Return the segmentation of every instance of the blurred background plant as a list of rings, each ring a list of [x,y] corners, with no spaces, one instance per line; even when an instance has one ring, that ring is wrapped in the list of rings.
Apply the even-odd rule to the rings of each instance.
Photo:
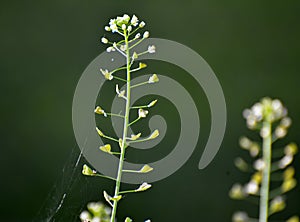
[[[253,222],[251,221],[267,222],[272,215],[285,209],[286,205],[286,199],[285,194],[296,186],[297,182],[294,177],[295,171],[291,164],[298,149],[296,143],[290,143],[282,147],[275,147],[276,141],[285,137],[292,121],[287,115],[287,110],[278,99],[263,98],[261,101],[253,105],[251,109],[244,110],[243,115],[246,120],[248,128],[258,132],[261,138],[258,142],[247,137],[240,138],[240,147],[248,152],[253,160],[247,161],[240,157],[236,158],[234,162],[236,167],[243,172],[251,173],[250,181],[244,185],[237,183],[233,185],[229,193],[230,197],[237,200],[249,200],[259,205],[259,216],[258,220],[251,217],[245,212],[241,211],[235,213],[232,218],[232,222]],[[299,222],[299,216],[294,216],[285,221],[290,222]]]
[[[110,221],[111,209],[100,202],[92,202],[88,204],[87,205],[87,210],[83,211],[80,215],[80,220],[83,222],[108,222]]]

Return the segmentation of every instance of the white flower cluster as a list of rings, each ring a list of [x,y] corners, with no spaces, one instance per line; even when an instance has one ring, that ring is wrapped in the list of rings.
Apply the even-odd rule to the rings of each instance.
[[[249,109],[244,110],[243,115],[246,120],[247,120],[247,124],[250,129],[254,129],[260,126],[258,124],[265,120],[267,121],[274,122],[283,118],[287,116],[287,111],[286,109],[278,99],[273,100],[269,98],[263,98],[260,102],[255,104]],[[289,121],[284,121],[287,122]]]
[[[119,16],[115,18],[111,19],[108,26],[105,26],[105,30],[109,32],[116,33],[120,34],[121,35],[128,40],[130,46],[135,46],[141,42],[143,40],[149,38],[150,34],[148,30],[143,33],[136,32],[140,29],[144,28],[146,24],[145,23],[144,21],[139,21],[138,17],[134,14],[131,18],[129,15],[125,14],[123,16]],[[108,52],[112,52],[117,51],[121,53],[122,55],[126,56],[125,52],[127,49],[126,45],[123,40],[119,42],[115,42],[111,41],[105,37],[102,37],[101,40],[102,43],[111,45],[105,50]],[[144,52],[139,54],[151,53],[155,53],[156,49],[154,45],[149,45],[147,50]],[[136,59],[140,55],[134,51],[133,58]],[[130,37],[134,34],[135,33],[134,37]],[[134,41],[138,41],[135,44]]]
[[[105,26],[105,30],[108,31],[114,32],[118,32],[128,30],[126,31],[131,32],[133,29],[133,27],[143,28],[145,26],[145,22],[143,21],[139,22],[138,16],[134,15],[133,15],[131,19],[130,16],[126,14],[122,15],[124,16],[119,16],[116,18],[110,20],[109,25],[110,26]]]

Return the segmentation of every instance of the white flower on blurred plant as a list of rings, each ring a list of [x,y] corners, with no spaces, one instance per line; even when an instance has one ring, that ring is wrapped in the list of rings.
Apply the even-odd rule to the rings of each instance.
[[[265,166],[265,162],[261,159],[259,159],[255,161],[253,165],[254,168],[259,171],[263,170]]]
[[[293,159],[293,156],[291,155],[285,155],[279,162],[278,167],[281,169],[285,168],[287,166],[291,163],[292,163]]]
[[[254,181],[251,181],[247,184],[246,185],[244,189],[245,193],[250,194],[256,194],[258,192],[259,188],[258,184]]]

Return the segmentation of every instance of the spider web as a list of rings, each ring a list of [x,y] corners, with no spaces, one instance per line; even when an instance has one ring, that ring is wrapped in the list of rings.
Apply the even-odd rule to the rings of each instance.
[[[66,221],[71,222],[76,221],[80,221],[79,217],[80,213],[85,209],[88,202],[95,201],[95,195],[99,196],[100,189],[95,189],[96,184],[95,181],[90,178],[83,176],[81,172],[82,170],[82,166],[86,161],[78,147],[74,146],[62,170],[61,174],[49,193],[41,208],[38,212],[36,216],[33,220],[33,222],[53,222]]]

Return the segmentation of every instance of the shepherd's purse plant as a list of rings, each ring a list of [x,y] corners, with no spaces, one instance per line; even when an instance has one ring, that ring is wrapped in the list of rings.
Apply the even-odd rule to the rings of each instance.
[[[238,169],[252,174],[250,181],[244,185],[238,183],[234,184],[229,193],[231,198],[239,200],[249,200],[257,202],[259,206],[259,219],[251,217],[244,211],[236,212],[233,216],[233,222],[265,222],[269,221],[272,215],[285,209],[286,205],[286,199],[285,194],[296,186],[296,179],[294,178],[295,170],[292,166],[290,166],[298,149],[296,143],[290,143],[282,147],[275,146],[276,141],[285,137],[291,124],[291,120],[287,115],[287,110],[278,99],[263,98],[261,101],[253,105],[251,109],[246,109],[243,113],[244,118],[246,119],[248,128],[257,131],[261,137],[261,141],[255,141],[246,137],[240,138],[240,144],[241,148],[249,152],[250,156],[254,159],[252,164],[240,157],[235,160],[235,164]],[[288,222],[299,222],[299,216],[293,216],[288,219],[282,220]]]
[[[108,53],[116,51],[122,55],[126,61],[126,65],[114,70],[108,70],[104,67],[100,68],[100,72],[106,80],[115,83],[115,87],[116,95],[121,99],[125,100],[125,106],[123,111],[124,115],[117,113],[108,112],[98,105],[94,111],[96,114],[101,115],[105,118],[113,116],[123,119],[123,129],[121,138],[114,138],[106,134],[104,129],[97,127],[96,130],[100,137],[110,140],[113,144],[106,144],[100,147],[100,151],[104,152],[111,155],[115,155],[119,157],[119,164],[115,179],[98,173],[85,164],[83,168],[82,174],[89,176],[98,176],[107,178],[115,181],[115,186],[113,195],[103,190],[104,198],[111,207],[111,211],[110,222],[115,222],[118,208],[118,204],[124,194],[144,191],[149,189],[152,186],[146,182],[132,190],[121,190],[121,182],[123,173],[148,173],[154,169],[146,164],[141,169],[133,170],[124,169],[123,165],[126,154],[126,150],[130,148],[130,144],[142,142],[154,139],[159,136],[159,131],[155,130],[148,136],[142,138],[140,132],[135,134],[129,135],[128,130],[130,126],[147,117],[148,113],[148,109],[152,107],[156,104],[157,100],[149,101],[148,105],[132,106],[131,99],[132,90],[137,87],[142,87],[147,84],[152,84],[158,82],[159,78],[156,74],[152,74],[143,82],[133,85],[131,84],[132,74],[147,67],[146,63],[140,62],[136,65],[136,60],[141,56],[148,53],[155,53],[155,45],[150,45],[142,52],[135,51],[136,46],[149,37],[149,31],[140,32],[145,26],[145,21],[139,21],[138,17],[134,15],[131,17],[125,13],[124,15],[110,20],[109,25],[105,26],[105,30],[121,37],[119,41],[112,41],[105,37],[101,38],[102,43],[109,45],[106,50]],[[80,218],[86,221],[90,221],[95,218],[86,211],[85,218]],[[130,118],[131,112],[137,112],[137,118],[130,122]],[[124,71],[126,74],[126,78],[119,77],[117,73]],[[125,89],[121,90],[120,84],[125,83]],[[124,222],[129,222],[133,220],[127,217]],[[122,221],[119,217],[118,221]]]

